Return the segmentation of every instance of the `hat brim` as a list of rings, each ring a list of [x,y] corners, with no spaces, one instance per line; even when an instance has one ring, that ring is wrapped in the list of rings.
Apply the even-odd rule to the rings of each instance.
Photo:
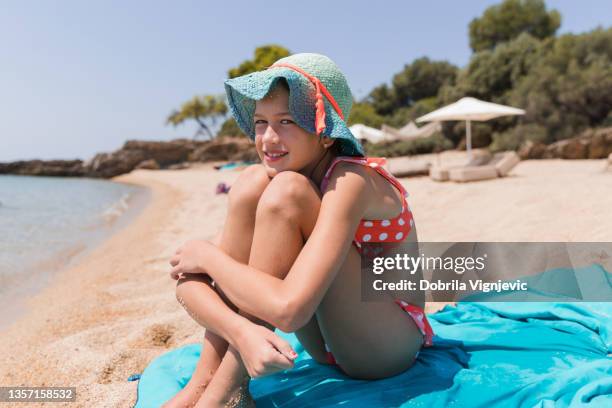
[[[276,68],[256,72],[246,75],[226,80],[225,85],[230,110],[238,125],[247,136],[254,141],[255,135],[254,113],[257,101],[265,97],[276,84],[280,78],[285,78],[289,87],[289,111],[298,125],[310,133],[315,133],[315,89],[311,82],[299,73],[287,68]],[[340,155],[347,156],[364,156],[363,147],[328,101],[325,101],[325,111],[326,115],[325,128],[322,134],[335,140],[339,146],[338,150]]]

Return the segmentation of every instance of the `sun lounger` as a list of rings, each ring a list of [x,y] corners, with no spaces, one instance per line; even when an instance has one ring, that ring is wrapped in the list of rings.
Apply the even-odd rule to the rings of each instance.
[[[435,166],[430,168],[430,178],[436,181],[446,181],[450,179],[450,171],[454,169],[462,168],[466,167],[481,166],[487,164],[492,158],[491,154],[485,150],[476,150],[472,152],[472,159],[466,163],[462,165],[448,166]]]
[[[428,162],[408,159],[401,159],[397,158],[390,161],[388,161],[388,166],[387,170],[396,177],[409,177],[420,176],[429,174],[429,170],[432,164]]]
[[[437,166],[435,167],[431,167],[429,172],[430,178],[436,181],[448,181],[449,179],[449,169],[444,167]]]
[[[449,171],[449,178],[451,181],[462,182],[476,181],[497,178],[498,174],[495,166],[491,165],[485,165],[481,166],[469,166],[454,168]]]
[[[516,152],[512,151],[508,151],[495,154],[490,164],[495,166],[497,173],[499,177],[504,177],[520,162],[520,158]]]
[[[459,182],[465,182],[483,180],[499,177],[504,177],[521,161],[516,152],[512,151],[498,153],[492,156],[487,151],[480,151],[475,153],[471,161],[464,165],[445,167],[433,167],[430,171],[430,176],[433,180],[440,181],[444,181],[449,180]]]

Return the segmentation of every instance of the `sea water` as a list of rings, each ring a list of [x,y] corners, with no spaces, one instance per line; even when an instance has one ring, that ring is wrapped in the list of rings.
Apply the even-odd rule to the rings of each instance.
[[[97,179],[0,175],[0,327],[5,325],[21,310],[15,302],[30,296],[50,281],[56,271],[69,265],[105,238],[120,228],[144,206],[150,194],[147,188]]]

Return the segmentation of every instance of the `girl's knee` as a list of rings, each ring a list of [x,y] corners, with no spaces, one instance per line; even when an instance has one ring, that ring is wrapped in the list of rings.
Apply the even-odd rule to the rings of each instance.
[[[250,208],[254,211],[261,196],[270,182],[270,180],[264,167],[262,164],[256,164],[248,167],[242,172],[236,181],[232,186],[228,195],[230,208],[235,207],[246,208]]]
[[[299,173],[291,171],[283,171],[275,176],[270,182],[263,193],[259,201],[257,208],[258,215],[263,212],[289,216],[297,216],[305,210],[309,211],[320,204],[320,196],[316,187],[313,182],[303,175]]]

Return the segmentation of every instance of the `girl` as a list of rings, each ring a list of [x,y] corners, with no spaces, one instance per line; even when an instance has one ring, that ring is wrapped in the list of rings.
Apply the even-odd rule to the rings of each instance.
[[[306,350],[318,363],[335,365],[350,377],[365,379],[380,379],[400,373],[412,365],[421,346],[430,345],[433,334],[423,311],[424,302],[420,293],[385,294],[387,301],[368,302],[361,300],[361,253],[372,248],[367,242],[384,243],[385,254],[406,253],[414,250],[417,238],[413,218],[405,198],[407,194],[402,185],[383,169],[384,160],[364,157],[362,148],[345,124],[352,104],[352,96],[345,77],[329,58],[316,54],[297,54],[279,60],[268,69],[225,81],[231,111],[242,130],[253,139],[262,162],[245,169],[231,188],[227,218],[222,232],[215,242],[191,241],[179,248],[171,260],[171,277],[178,279],[177,298],[195,320],[206,328],[204,345],[199,363],[188,385],[164,406],[249,406],[248,379],[292,367],[296,355],[287,343],[273,332],[274,328],[295,333]]]

